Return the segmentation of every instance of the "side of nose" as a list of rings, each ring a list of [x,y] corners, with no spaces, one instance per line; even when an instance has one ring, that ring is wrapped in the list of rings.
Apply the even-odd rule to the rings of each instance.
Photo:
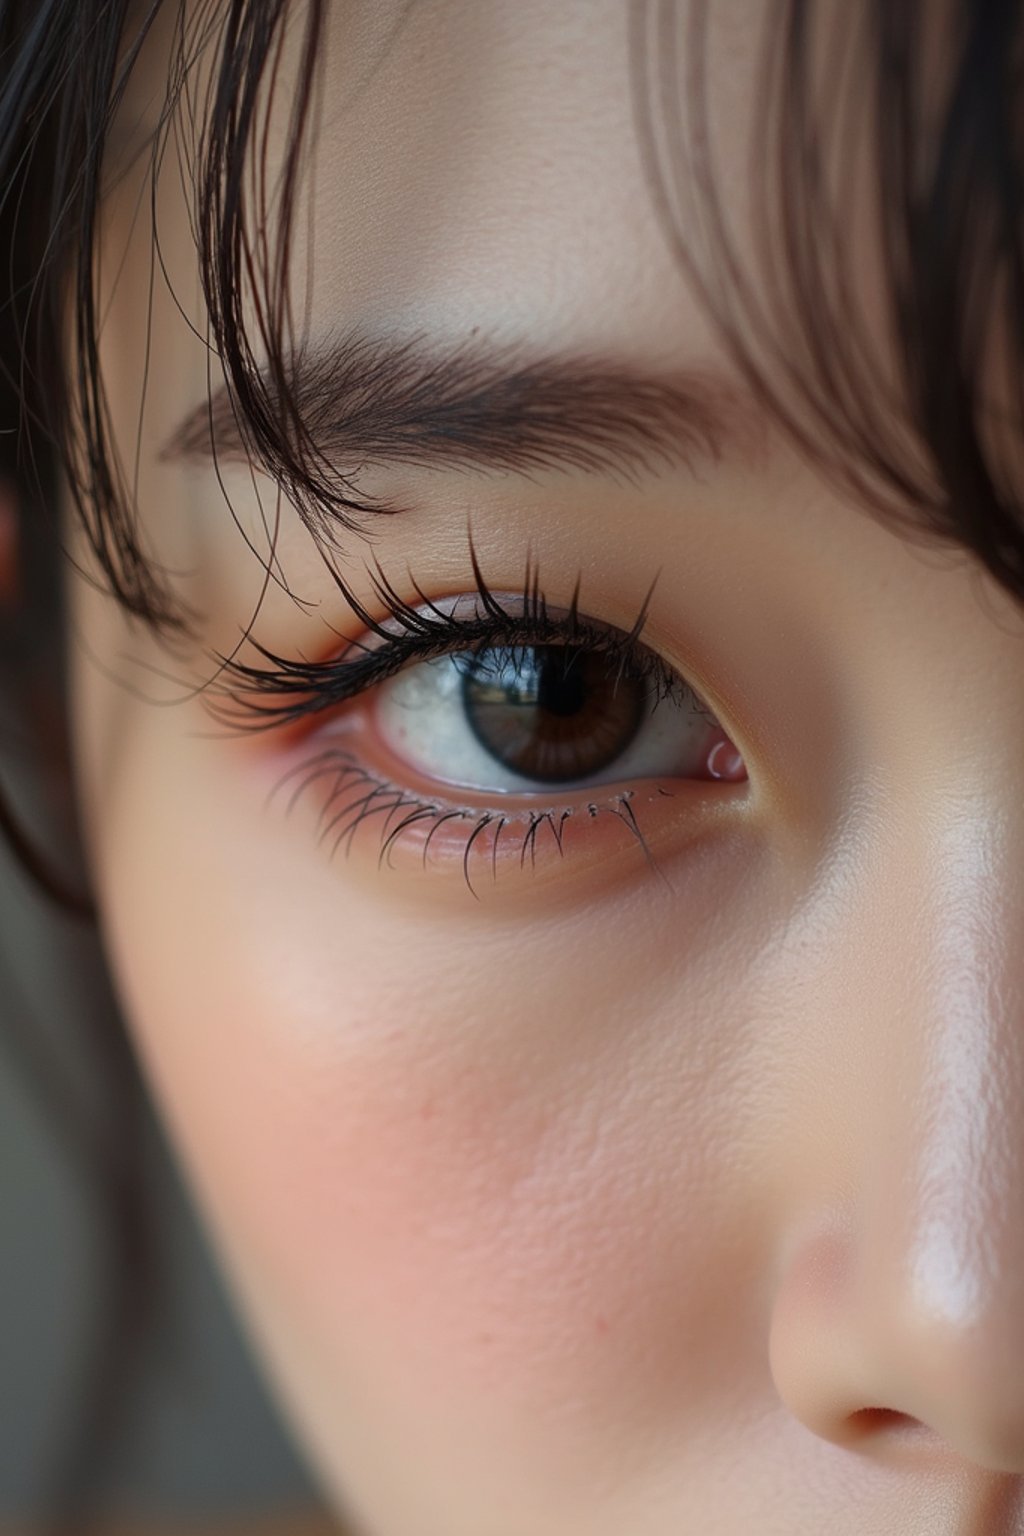
[[[800,1210],[780,1238],[770,1337],[771,1368],[780,1398],[803,1424],[824,1439],[887,1459],[951,1453],[988,1470],[1024,1474],[1024,879],[1024,836],[1010,838],[1001,819],[965,812],[944,816],[927,852],[892,868],[888,882],[857,881],[858,889],[876,893],[872,910],[858,909],[844,934],[844,953],[857,956],[860,986],[847,974],[833,1001],[842,1018],[844,1062],[834,1103],[838,1123],[814,1120],[827,1176],[810,1176]],[[840,1181],[827,1137],[847,1148]]]

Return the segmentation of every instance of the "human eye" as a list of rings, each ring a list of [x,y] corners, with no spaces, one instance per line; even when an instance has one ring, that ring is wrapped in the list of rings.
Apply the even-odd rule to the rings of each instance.
[[[276,786],[292,805],[315,794],[321,841],[350,853],[357,835],[372,827],[378,838],[378,865],[391,864],[398,849],[411,847],[435,874],[455,866],[476,895],[472,865],[483,861],[494,878],[505,863],[536,869],[538,857],[563,856],[580,826],[593,833],[611,818],[649,855],[643,824],[653,804],[674,798],[685,786],[743,784],[747,775],[742,756],[693,686],[642,638],[651,592],[628,631],[586,614],[580,603],[580,582],[564,607],[549,603],[529,567],[520,592],[493,590],[473,558],[474,590],[432,599],[413,582],[416,602],[403,596],[378,569],[373,581],[376,612],[346,591],[346,601],[365,629],[326,661],[298,662],[260,651],[269,668],[227,662],[233,701],[257,728],[283,727],[313,746]]]
[[[737,753],[690,687],[638,644],[623,646],[624,636],[587,622],[591,638],[549,638],[515,643],[489,642],[408,666],[377,689],[370,710],[380,741],[421,778],[496,797],[594,789],[603,784],[662,777],[735,778],[738,774]]]

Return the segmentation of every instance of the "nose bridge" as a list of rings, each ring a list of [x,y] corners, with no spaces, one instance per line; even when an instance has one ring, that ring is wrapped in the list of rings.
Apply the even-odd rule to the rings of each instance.
[[[870,850],[853,878],[838,951],[854,970],[834,980],[837,1015],[845,1019],[843,1108],[845,1145],[853,1150],[843,1176],[824,1142],[816,1182],[816,1205],[842,1201],[790,1246],[774,1309],[770,1350],[776,1387],[791,1411],[818,1434],[842,1444],[892,1445],[886,1427],[915,1421],[948,1449],[986,1469],[1024,1473],[1024,880],[1024,797],[959,783],[944,790],[933,780],[928,791],[901,803],[892,796],[875,821]]]
[[[903,941],[879,950],[879,962],[899,981],[891,1025],[897,1033],[885,1117],[888,1133],[881,1138],[869,1202],[885,1251],[871,1278],[884,1288],[900,1275],[897,1308],[877,1297],[880,1318],[889,1318],[903,1338],[926,1337],[941,1371],[944,1339],[953,1349],[957,1371],[983,1367],[983,1356],[1010,1323],[1016,1346],[1024,1346],[1024,881],[1024,804],[1014,813],[989,784],[983,792],[932,793],[904,852],[901,873],[891,886],[891,899],[912,905],[909,918],[891,928]]]

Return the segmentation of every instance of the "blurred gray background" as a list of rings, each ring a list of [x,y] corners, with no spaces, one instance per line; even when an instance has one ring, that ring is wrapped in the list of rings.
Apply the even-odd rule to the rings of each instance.
[[[39,1517],[47,1462],[80,1413],[78,1385],[91,1348],[102,1266],[86,1180],[30,1082],[31,1056],[43,1051],[68,1092],[88,1100],[92,1067],[79,1025],[82,1008],[110,1006],[96,941],[79,922],[60,918],[20,872],[0,842],[0,1531]],[[162,1222],[169,1300],[164,1323],[149,1345],[125,1433],[118,1446],[108,1486],[110,1506],[147,1512],[160,1521],[240,1520],[321,1507],[311,1480],[268,1400],[240,1334],[159,1130],[151,1118],[148,1138],[156,1175],[154,1194]]]

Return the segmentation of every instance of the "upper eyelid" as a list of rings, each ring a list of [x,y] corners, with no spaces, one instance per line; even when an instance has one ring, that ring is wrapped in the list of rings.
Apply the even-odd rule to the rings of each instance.
[[[606,648],[610,651],[649,657],[653,663],[660,663],[666,674],[685,684],[680,674],[637,635],[633,636],[616,626],[586,614],[570,613],[569,609],[546,604],[542,616],[505,611],[503,615],[483,616],[477,612],[462,619],[451,613],[437,619],[439,627],[435,635],[417,639],[398,630],[384,638],[378,634],[379,645],[363,645],[361,640],[349,641],[334,663],[328,661],[323,665],[345,667],[347,650],[359,646],[362,656],[395,655],[401,649],[405,661],[449,654],[453,650],[458,636],[467,636],[479,643],[503,641],[511,647],[550,637],[579,641],[581,648]],[[513,602],[522,600],[520,594],[489,594],[497,598],[511,597]],[[472,600],[475,594],[461,594],[453,601]],[[432,602],[430,608],[438,613]]]
[[[276,656],[261,647],[256,647],[273,666],[268,670],[232,660],[225,665],[226,674],[242,684],[242,697],[232,692],[232,701],[252,717],[262,718],[262,725],[249,728],[268,729],[336,708],[394,676],[409,664],[452,653],[460,639],[481,644],[501,640],[510,646],[548,637],[578,638],[580,644],[644,658],[644,668],[656,676],[660,698],[679,692],[698,697],[686,678],[638,636],[572,608],[564,609],[541,601],[541,610],[519,614],[500,608],[497,598],[528,603],[529,595],[488,592],[455,594],[452,603],[484,598],[489,610],[460,619],[428,599],[423,605],[434,613],[433,624],[410,633],[408,628],[388,629],[389,624],[401,625],[409,615],[422,616],[422,611],[403,604],[403,613],[374,624],[375,645],[359,638],[346,640],[336,656],[312,661]],[[258,697],[277,693],[296,699],[295,704],[260,705]],[[359,654],[353,659],[349,653],[357,648]]]
[[[505,610],[500,614],[484,614],[476,610],[461,616],[455,609],[447,613],[432,601],[427,605],[438,626],[437,630],[423,635],[423,646],[428,649],[435,638],[438,646],[444,646],[458,634],[477,629],[483,634],[510,635],[521,634],[524,639],[569,633],[570,610],[557,605],[546,605],[543,615],[516,612],[514,608]],[[364,644],[360,638],[347,641],[340,654],[341,659],[352,647],[358,647],[367,655],[396,642],[417,646],[420,642],[401,627],[403,621],[392,617],[383,621],[377,636],[382,645]],[[619,627],[583,613],[575,616],[572,629],[582,640],[627,639],[627,633]],[[521,601],[521,595],[498,593],[490,595],[499,599],[511,598],[512,603]],[[473,601],[474,594],[459,594],[452,602]],[[638,649],[650,650],[638,637]]]

